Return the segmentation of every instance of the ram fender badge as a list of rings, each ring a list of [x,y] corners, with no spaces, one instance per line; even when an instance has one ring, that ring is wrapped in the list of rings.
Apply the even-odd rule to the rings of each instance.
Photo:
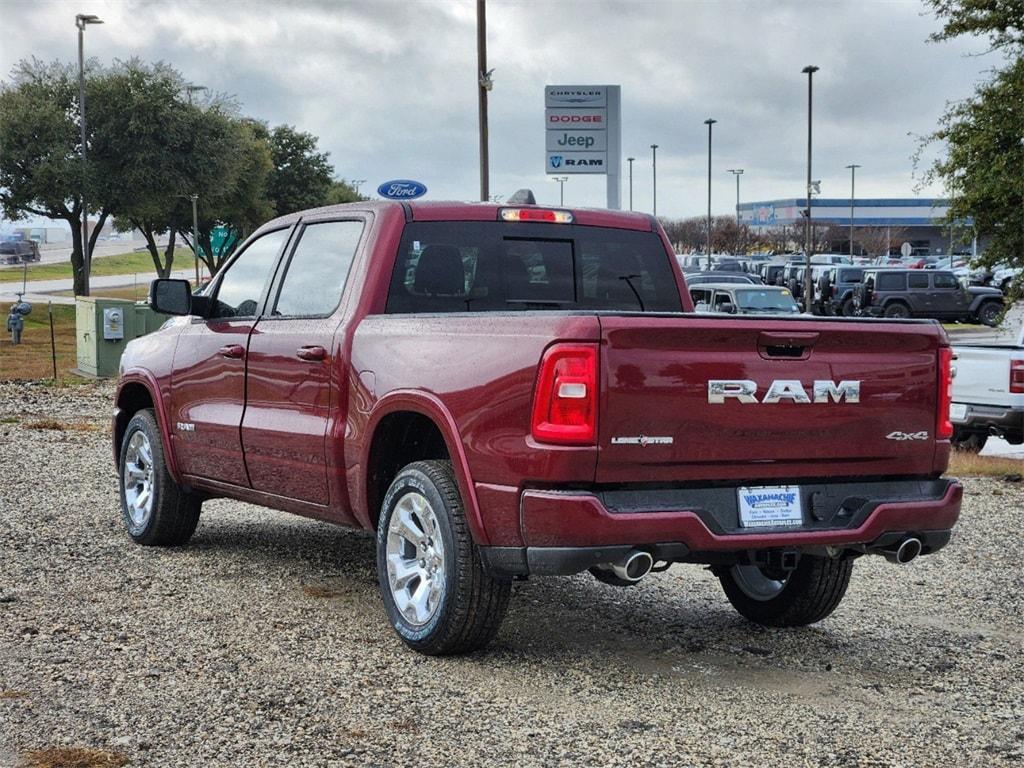
[[[182,432],[195,432],[195,424],[188,422],[180,422],[180,421],[176,423],[177,429]]]

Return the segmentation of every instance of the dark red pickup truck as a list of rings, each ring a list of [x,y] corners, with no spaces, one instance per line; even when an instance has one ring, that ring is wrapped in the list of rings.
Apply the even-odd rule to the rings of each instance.
[[[857,556],[880,553],[900,563],[943,548],[959,515],[962,486],[943,476],[950,449],[949,399],[952,355],[942,328],[934,322],[695,314],[670,245],[654,218],[634,213],[480,204],[383,202],[317,209],[273,220],[257,231],[199,295],[183,281],[155,280],[150,303],[173,318],[155,333],[132,342],[124,353],[113,421],[113,439],[127,531],[141,545],[182,545],[191,537],[205,498],[229,497],[376,532],[380,591],[391,624],[408,646],[429,654],[464,652],[485,646],[500,626],[514,578],[588,571],[605,583],[626,587],[673,563],[710,564],[735,608],[748,619],[772,626],[804,625],[827,617],[843,597]]]

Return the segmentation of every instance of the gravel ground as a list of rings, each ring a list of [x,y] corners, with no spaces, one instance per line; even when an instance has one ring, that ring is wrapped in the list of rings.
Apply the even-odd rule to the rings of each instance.
[[[372,539],[367,535],[233,502],[210,502],[189,548],[173,551],[135,547],[122,530],[108,437],[109,386],[49,390],[40,386],[0,383],[0,765],[14,765],[44,747],[91,747],[126,756],[134,766],[335,765],[419,766],[478,765],[968,766],[1017,765],[1024,761],[1024,620],[1020,509],[1024,488],[994,480],[970,480],[961,525],[948,550],[901,568],[874,557],[858,560],[848,597],[832,617],[813,628],[781,631],[753,627],[732,611],[713,576],[695,566],[677,566],[628,590],[605,586],[586,576],[531,581],[516,586],[508,618],[491,650],[467,658],[427,659],[405,650],[386,623],[375,585]],[[57,419],[66,429],[42,429],[44,419]]]

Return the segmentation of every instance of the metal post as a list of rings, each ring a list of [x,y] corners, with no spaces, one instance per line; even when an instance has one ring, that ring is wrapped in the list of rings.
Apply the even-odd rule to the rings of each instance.
[[[708,128],[708,175],[707,198],[707,237],[706,242],[707,264],[707,269],[711,271],[712,233],[711,202],[712,146],[712,127],[716,120],[710,118],[704,121]]]
[[[849,236],[849,254],[852,260],[854,253],[853,241],[854,237],[854,223],[855,201],[855,170],[861,166],[857,164],[851,164],[847,166],[851,171],[850,215]]]
[[[807,142],[807,173],[806,196],[807,202],[805,228],[805,264],[804,287],[804,307],[806,312],[810,313],[813,300],[813,290],[811,272],[811,256],[813,248],[813,230],[811,226],[812,209],[812,121],[813,93],[812,89],[813,73],[819,70],[818,66],[810,65],[801,70],[808,75],[808,119]]]
[[[634,157],[628,157],[627,161],[629,165],[629,210],[633,212],[633,163],[635,159]]]
[[[653,216],[657,218],[657,195],[656,172],[656,151],[659,145],[655,144],[651,144],[652,154],[652,180],[653,202]]]
[[[190,196],[192,204],[193,228],[193,247],[195,266],[195,288],[198,289],[200,284],[200,261],[198,253],[198,227],[197,208],[198,194],[193,194]]]
[[[79,90],[80,127],[82,173],[82,184],[81,195],[82,217],[81,227],[82,233],[82,242],[83,284],[85,295],[89,294],[88,282],[91,271],[91,254],[88,242],[88,208],[86,200],[87,165],[87,143],[84,68],[84,29],[89,24],[99,24],[103,23],[99,17],[93,14],[76,14],[75,23],[78,30]]]
[[[741,223],[740,218],[740,176],[744,173],[744,169],[728,169],[728,172],[735,176],[736,184],[736,222],[738,226]]]
[[[489,188],[488,108],[488,92],[492,86],[487,66],[486,43],[486,0],[477,0],[477,53],[479,133],[480,157],[480,201],[488,202],[490,197]]]
[[[53,377],[53,379],[55,386],[58,382],[58,377],[56,353],[55,339],[54,324],[52,310],[52,301],[48,301],[48,315],[51,346],[51,354]]]

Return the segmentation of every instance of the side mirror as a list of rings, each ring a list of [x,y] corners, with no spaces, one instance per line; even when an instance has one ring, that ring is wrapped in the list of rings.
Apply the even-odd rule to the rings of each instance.
[[[171,315],[189,315],[192,311],[192,299],[190,283],[186,280],[170,279],[158,279],[151,282],[149,301],[151,308],[156,312]]]
[[[719,310],[724,313],[731,314],[735,314],[737,310],[736,306],[732,303],[727,302],[720,305]]]

